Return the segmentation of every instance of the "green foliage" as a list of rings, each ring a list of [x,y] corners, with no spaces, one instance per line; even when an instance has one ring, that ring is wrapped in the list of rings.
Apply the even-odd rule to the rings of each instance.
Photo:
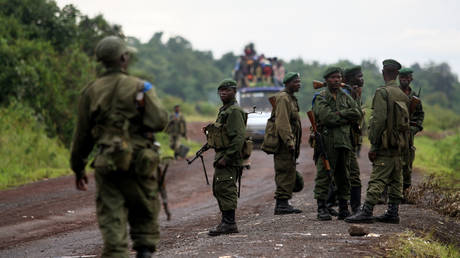
[[[436,241],[429,235],[422,237],[417,237],[414,232],[407,231],[391,239],[385,246],[389,246],[392,248],[389,253],[387,257],[438,257],[449,258],[460,257],[460,251],[453,245],[445,245],[441,243]]]
[[[460,128],[460,115],[449,109],[443,108],[438,105],[428,105],[424,104],[423,108],[425,113],[424,124],[423,122],[424,131],[433,132],[438,132],[447,130],[451,130],[456,128]]]
[[[45,178],[52,178],[70,173],[69,164],[69,151],[63,146],[59,142],[56,138],[49,138],[47,137],[43,126],[34,114],[33,110],[17,102],[13,102],[8,108],[0,108],[0,190]]]

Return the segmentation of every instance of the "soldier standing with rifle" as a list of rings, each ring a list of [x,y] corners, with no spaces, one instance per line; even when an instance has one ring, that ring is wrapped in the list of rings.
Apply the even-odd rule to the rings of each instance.
[[[154,146],[154,132],[162,131],[167,123],[167,112],[162,106],[151,84],[126,74],[132,52],[122,39],[113,36],[103,38],[96,46],[96,58],[106,67],[106,72],[83,89],[79,102],[77,126],[74,136],[71,153],[71,168],[75,172],[77,190],[87,191],[88,177],[84,174],[87,159],[93,148],[97,147],[97,153],[91,166],[95,169],[97,218],[104,244],[102,257],[128,257],[128,222],[130,227],[129,233],[133,242],[133,249],[137,251],[137,258],[150,257],[157,247],[159,236],[158,213],[160,209],[158,194],[158,181],[157,168],[159,161],[158,151]]]
[[[319,145],[315,143],[315,159],[317,170],[314,192],[318,205],[318,213],[317,218],[320,220],[332,220],[331,216],[326,206],[326,199],[328,196],[329,187],[332,181],[332,176],[337,188],[337,197],[339,201],[339,212],[338,219],[344,219],[350,215],[348,208],[348,201],[350,197],[350,185],[348,171],[351,151],[353,150],[350,138],[350,124],[357,121],[362,117],[358,106],[352,98],[340,89],[342,81],[342,70],[338,67],[329,67],[323,75],[327,85],[327,89],[322,90],[315,98],[312,109],[317,123],[317,130],[322,135],[325,148],[322,152],[326,152],[330,163],[330,171],[325,163],[318,159],[317,148]]]
[[[222,219],[220,223],[215,229],[211,229],[208,234],[211,236],[216,236],[224,234],[238,233],[235,217],[235,211],[237,207],[238,192],[236,182],[241,178],[243,157],[242,152],[245,140],[247,116],[245,112],[239,107],[235,98],[237,81],[229,79],[225,79],[218,85],[218,93],[223,104],[219,111],[216,122],[204,128],[207,135],[207,146],[214,148],[216,153],[214,163],[215,171],[213,179],[213,194],[217,201],[222,215]]]
[[[418,94],[417,94],[411,89],[410,84],[413,80],[412,73],[413,75],[413,70],[409,68],[402,68],[399,72],[399,81],[401,90],[409,97],[410,101],[410,105],[409,109],[410,115],[410,128],[409,143],[409,147],[407,152],[403,153],[403,196],[402,203],[408,203],[407,197],[407,193],[411,184],[412,165],[415,158],[415,153],[414,138],[417,133],[423,130],[424,113],[421,101],[419,100],[420,96],[420,90]]]
[[[375,218],[380,222],[391,223],[399,223],[400,219],[398,213],[399,205],[402,195],[402,171],[401,156],[403,152],[407,150],[408,143],[409,123],[409,99],[405,93],[399,88],[396,81],[401,65],[396,61],[391,59],[383,60],[383,77],[385,82],[385,86],[378,88],[375,93],[372,104],[372,108],[373,112],[370,120],[369,135],[369,139],[371,143],[371,149],[368,154],[370,160],[373,164],[373,168],[367,190],[365,202],[357,213],[345,219],[346,222],[353,223],[374,223],[373,209],[383,191],[385,186],[388,185],[389,201],[388,208],[384,214]]]

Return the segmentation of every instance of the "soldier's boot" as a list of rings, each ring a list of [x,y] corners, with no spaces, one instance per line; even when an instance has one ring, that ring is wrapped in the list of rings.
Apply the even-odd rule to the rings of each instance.
[[[355,214],[357,211],[358,213],[359,208],[361,205],[361,187],[352,187],[350,191],[350,204],[352,212],[352,214]]]
[[[360,209],[359,209],[357,213],[344,219],[344,221],[350,223],[374,223],[373,210],[373,206],[366,202],[365,202]]]
[[[237,233],[239,232],[235,221],[235,210],[230,210],[228,211],[223,211],[222,214],[222,220],[220,224],[214,229],[211,229],[208,233],[208,235],[213,236],[217,236],[223,234],[228,234]]]
[[[318,220],[323,221],[332,220],[332,218],[326,206],[326,202],[327,201],[318,199],[317,202],[318,208],[318,212],[317,216]]]
[[[137,249],[136,258],[151,258],[153,254],[152,250],[151,250],[147,248],[140,248],[138,251]]]
[[[280,215],[298,213],[302,213],[302,210],[294,208],[294,207],[290,205],[288,199],[276,199],[276,202],[274,211],[274,215]]]
[[[384,190],[381,195],[381,196],[378,201],[377,204],[387,204],[388,200],[388,186],[385,186]]]
[[[339,209],[338,220],[342,220],[350,216],[351,214],[348,208],[348,201],[346,200],[339,199]]]
[[[387,223],[395,224],[399,224],[400,220],[398,213],[399,207],[399,205],[397,204],[391,204],[391,202],[388,206],[388,208],[383,215],[379,216],[376,217],[376,220],[380,222]]]
[[[327,205],[326,203],[327,209],[328,211],[331,216],[335,216],[335,217],[339,216],[339,213],[328,203]]]

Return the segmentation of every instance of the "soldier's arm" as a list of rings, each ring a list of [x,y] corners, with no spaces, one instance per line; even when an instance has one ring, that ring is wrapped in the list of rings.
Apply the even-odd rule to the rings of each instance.
[[[415,111],[411,118],[411,122],[415,122],[416,125],[415,126],[411,126],[412,132],[415,134],[423,130],[424,113],[421,101],[417,106]]]
[[[284,144],[293,148],[295,146],[294,139],[290,122],[289,105],[287,98],[283,96],[277,98],[276,104],[275,115],[275,127],[280,137]]]
[[[145,110],[143,116],[143,124],[147,127],[154,132],[158,132],[163,130],[167,126],[168,122],[168,114],[166,110],[163,106],[160,100],[157,96],[155,92],[154,88],[149,88],[144,92]]]
[[[347,103],[349,106],[349,108],[340,110],[339,113],[340,116],[350,121],[357,121],[362,117],[362,113],[355,100],[353,100],[350,96],[346,95],[347,99]]]
[[[331,106],[327,103],[326,98],[320,95],[319,94],[316,99],[313,109],[314,112],[321,124],[322,125],[329,127],[333,127],[344,124],[348,123],[348,120],[347,120],[340,115],[339,112],[334,111]]]
[[[77,126],[73,138],[71,150],[71,155],[70,162],[71,168],[77,176],[78,179],[84,175],[84,170],[86,166],[87,162],[87,158],[94,146],[95,142],[91,134],[91,127],[90,100],[84,91],[80,97],[78,109]]]
[[[245,129],[244,114],[239,110],[233,109],[227,118],[226,125],[227,133],[230,139],[230,146],[226,150],[224,156],[224,160],[229,164],[234,160],[241,159],[241,151],[244,143],[246,130]]]
[[[373,99],[372,106],[372,114],[369,123],[369,139],[371,143],[373,148],[379,146],[381,143],[381,136],[386,128],[387,112],[387,95],[385,89],[377,89]]]

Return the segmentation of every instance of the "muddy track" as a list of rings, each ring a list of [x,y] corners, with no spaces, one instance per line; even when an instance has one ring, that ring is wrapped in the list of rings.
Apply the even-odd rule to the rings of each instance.
[[[260,151],[254,151],[251,169],[244,171],[241,194],[238,205],[237,220],[240,233],[228,236],[208,237],[206,231],[217,224],[220,216],[216,202],[212,195],[210,186],[206,185],[200,162],[187,166],[185,161],[176,161],[171,165],[166,179],[170,206],[173,217],[171,221],[166,221],[163,211],[160,216],[161,232],[161,239],[157,255],[161,257],[215,257],[229,255],[236,257],[304,257],[313,256],[326,257],[383,255],[385,251],[385,239],[395,233],[411,229],[427,231],[434,230],[445,232],[447,237],[459,239],[460,233],[459,224],[432,211],[407,205],[401,205],[401,215],[402,221],[400,225],[374,224],[369,226],[372,233],[380,235],[379,237],[350,237],[347,232],[349,224],[336,220],[322,222],[316,221],[316,204],[313,195],[315,168],[311,159],[312,153],[310,148],[303,146],[298,168],[305,178],[305,187],[303,191],[295,195],[291,203],[305,212],[295,215],[273,216],[274,205],[273,194],[275,187],[274,183],[273,158]],[[98,255],[101,250],[102,242],[95,219],[94,194],[94,179],[90,177],[90,187],[88,192],[79,192],[74,189],[74,178],[69,176],[26,185],[15,189],[0,192],[0,257],[53,257],[87,255]],[[369,162],[365,157],[360,157],[360,162],[363,184],[363,197],[371,169]],[[200,141],[204,140],[198,130],[204,123],[193,123],[189,128],[189,137]],[[205,156],[209,177],[212,178],[212,165],[213,151],[208,151]],[[375,214],[383,213],[385,206],[376,206]]]

